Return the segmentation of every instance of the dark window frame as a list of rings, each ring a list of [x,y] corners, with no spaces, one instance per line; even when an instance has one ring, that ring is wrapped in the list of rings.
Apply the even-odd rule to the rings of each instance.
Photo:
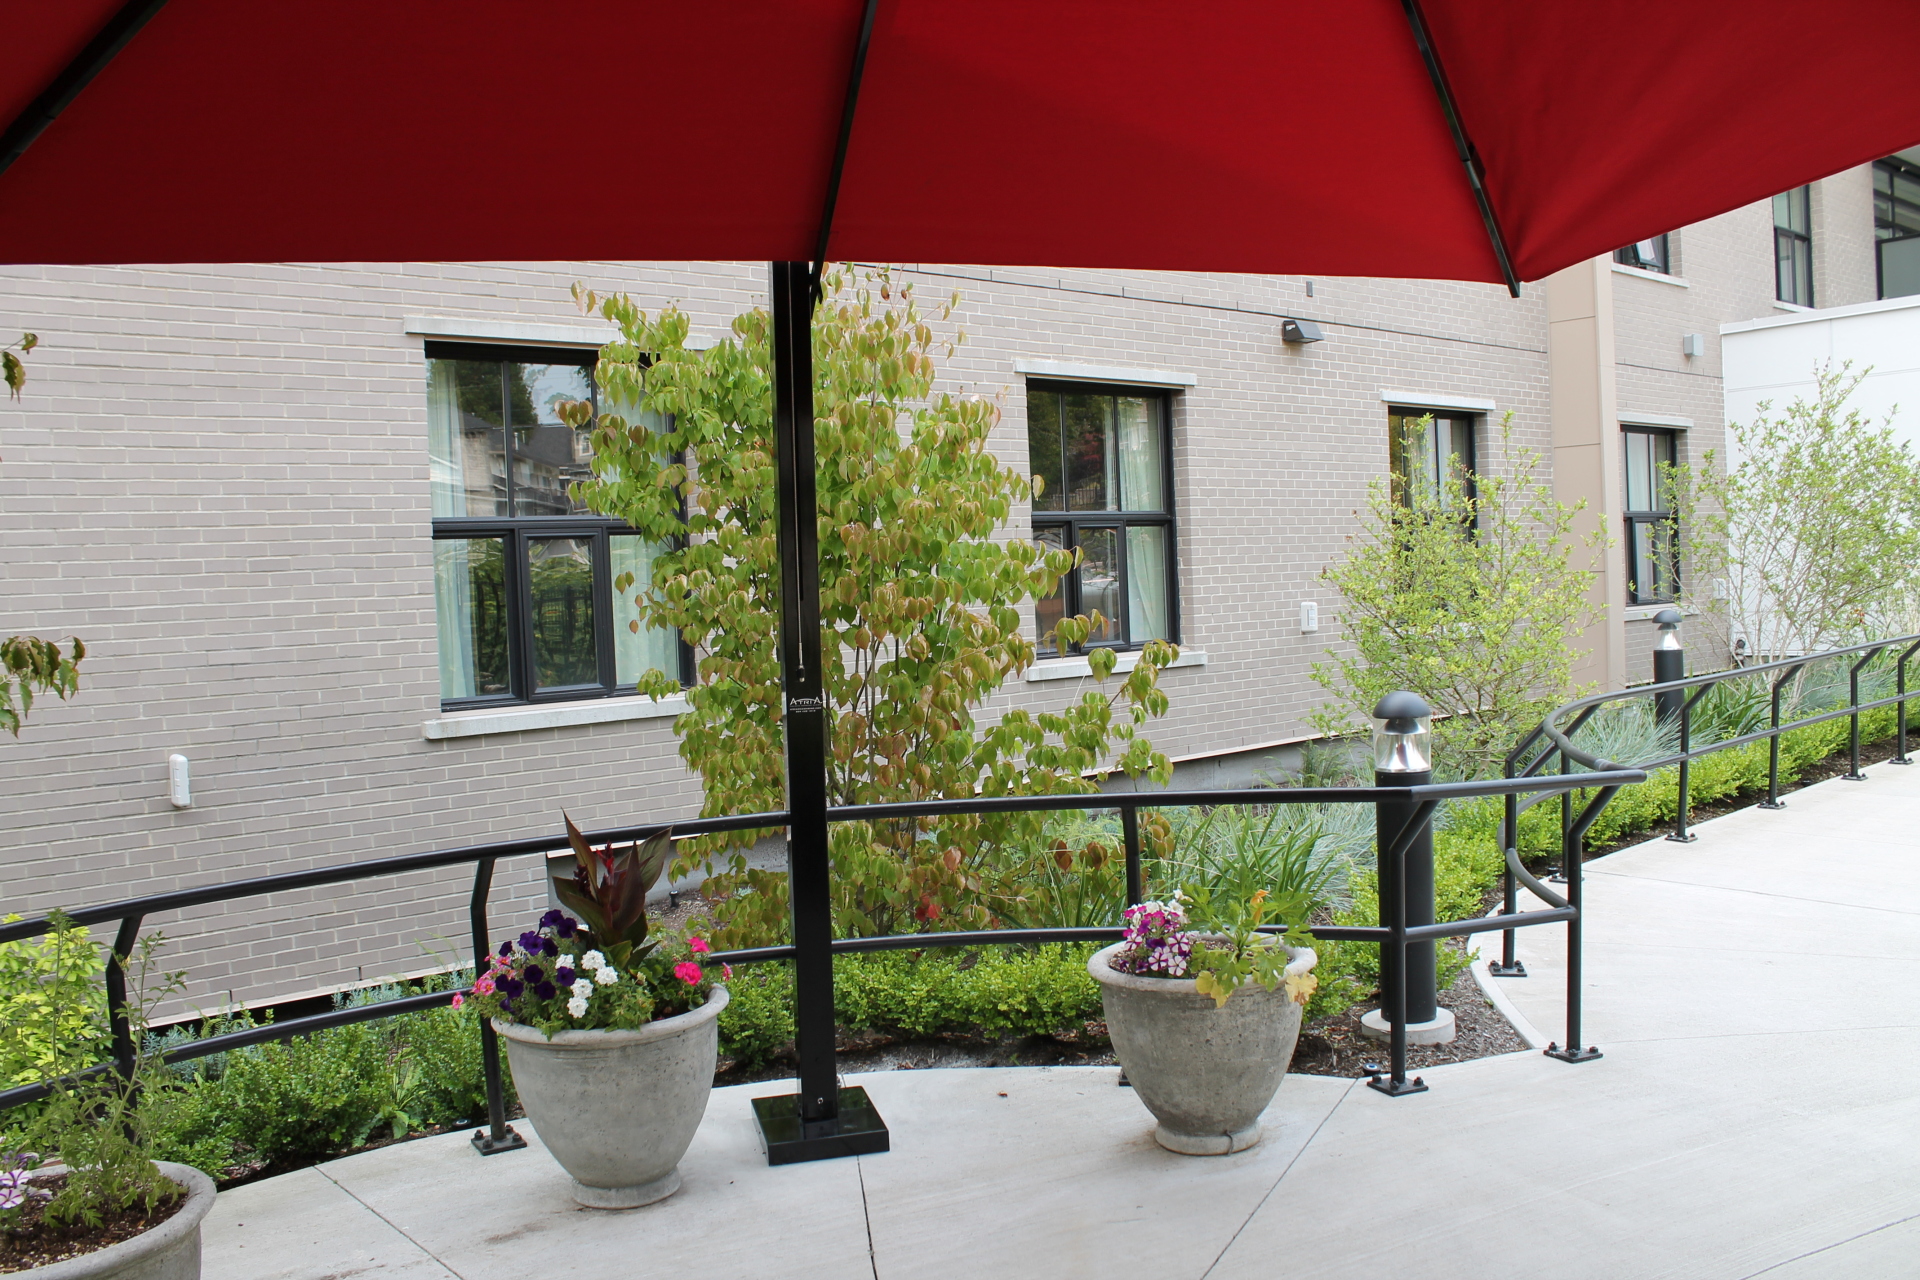
[[[1621,424],[1622,437],[1643,435],[1665,440],[1666,459],[1654,458],[1654,473],[1650,478],[1650,492],[1657,497],[1664,492],[1668,505],[1664,508],[1631,509],[1628,505],[1632,497],[1624,447],[1622,451],[1622,500],[1625,541],[1627,604],[1631,606],[1674,603],[1681,593],[1681,542],[1669,479],[1661,480],[1658,470],[1660,465],[1677,466],[1679,461],[1679,434],[1676,430],[1636,424]],[[1666,525],[1666,575],[1673,588],[1670,592],[1644,591],[1639,588],[1643,577],[1639,554],[1639,529],[1645,525]]]
[[[1773,197],[1774,249],[1776,284],[1776,300],[1790,305],[1815,307],[1814,271],[1812,259],[1810,183]],[[1781,223],[1781,200],[1788,201],[1787,226]],[[1792,226],[1797,211],[1804,226],[1804,231]],[[1804,297],[1788,295],[1790,291],[1797,295],[1804,284]],[[1792,286],[1789,290],[1789,272]]]
[[[1134,641],[1130,636],[1132,589],[1125,531],[1128,527],[1160,527],[1166,530],[1166,598],[1168,642],[1179,645],[1182,632],[1177,526],[1173,458],[1173,391],[1160,387],[1032,378],[1027,381],[1026,394],[1042,393],[1115,396],[1147,399],[1157,404],[1161,430],[1161,482],[1164,504],[1162,511],[1031,511],[1031,530],[1037,541],[1042,528],[1063,530],[1067,550],[1080,548],[1082,528],[1116,528],[1115,559],[1120,578],[1121,617],[1111,619],[1122,639],[1092,640],[1065,650],[1047,646],[1044,635],[1036,638],[1036,653],[1044,658],[1081,656],[1093,648],[1109,648],[1118,652],[1139,651],[1148,641]],[[1078,566],[1061,579],[1062,615],[1071,618],[1082,613],[1080,571]]]
[[[1411,406],[1402,404],[1389,404],[1387,408],[1389,440],[1389,483],[1395,502],[1403,507],[1411,505],[1408,499],[1409,477],[1405,469],[1404,451],[1395,435],[1394,418],[1443,418],[1457,425],[1464,425],[1467,433],[1463,464],[1463,492],[1469,500],[1477,498],[1476,478],[1482,414],[1469,410]]]
[[[1920,200],[1909,199],[1900,192],[1899,185],[1920,184],[1920,166],[1895,155],[1874,163],[1874,193],[1876,268],[1876,298],[1886,300],[1885,261],[1884,247],[1889,243],[1920,239]]]
[[[1672,275],[1671,262],[1671,245],[1669,233],[1662,233],[1647,240],[1624,246],[1615,251],[1614,260],[1619,264],[1664,275]],[[1641,244],[1655,245],[1655,256],[1651,260],[1640,253]]]
[[[513,603],[507,611],[508,692],[440,700],[443,711],[549,705],[635,695],[638,685],[617,683],[611,553],[611,540],[624,536],[644,536],[621,519],[574,513],[564,515],[431,517],[431,537],[435,542],[495,538],[504,540],[503,591]],[[535,688],[533,602],[528,561],[532,542],[551,538],[582,538],[592,544],[595,659],[598,678],[594,683]],[[597,349],[429,340],[424,345],[424,358],[494,363],[575,364],[587,369],[590,397],[598,413],[599,389],[594,373]],[[506,461],[505,505],[512,512],[515,488],[513,437],[505,376],[502,380],[504,454]],[[695,655],[683,639],[678,642],[678,680],[684,688],[694,682]]]

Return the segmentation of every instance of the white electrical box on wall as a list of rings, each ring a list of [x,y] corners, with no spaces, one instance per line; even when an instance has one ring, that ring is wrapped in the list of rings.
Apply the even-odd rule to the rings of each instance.
[[[1300,604],[1300,629],[1302,633],[1314,633],[1319,629],[1319,612],[1317,602],[1303,601]]]
[[[172,806],[183,809],[192,806],[189,759],[180,753],[170,754],[168,761],[168,798]]]

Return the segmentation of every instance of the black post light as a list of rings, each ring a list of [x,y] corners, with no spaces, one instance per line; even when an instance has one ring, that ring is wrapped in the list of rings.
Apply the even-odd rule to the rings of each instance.
[[[1653,678],[1656,685],[1684,679],[1685,674],[1685,652],[1680,632],[1683,618],[1678,609],[1670,607],[1659,611],[1653,618],[1659,629],[1653,651]],[[1683,689],[1658,693],[1655,697],[1657,719],[1661,722],[1677,721],[1687,696]]]
[[[1389,1042],[1396,1069],[1391,1079],[1373,1078],[1371,1086],[1393,1094],[1425,1089],[1420,1080],[1406,1081],[1403,1074],[1406,1044],[1448,1043],[1454,1038],[1454,1014],[1437,1006],[1436,942],[1405,943],[1406,929],[1435,923],[1432,833],[1427,816],[1410,796],[1376,802],[1377,877],[1382,923],[1394,936],[1382,947],[1382,1007],[1362,1017],[1363,1033]],[[1376,725],[1373,740],[1376,787],[1409,789],[1432,782],[1431,708],[1414,693],[1398,690],[1383,697],[1374,709]],[[1410,823],[1418,823],[1418,830],[1408,834]]]

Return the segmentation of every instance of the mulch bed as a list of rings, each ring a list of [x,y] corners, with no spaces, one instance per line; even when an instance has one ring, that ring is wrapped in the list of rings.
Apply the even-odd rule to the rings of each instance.
[[[1456,1039],[1446,1045],[1408,1046],[1407,1065],[1410,1072],[1445,1064],[1526,1050],[1527,1044],[1481,992],[1471,972],[1463,971],[1449,988],[1439,994],[1438,1003],[1456,1015]],[[1295,1073],[1347,1077],[1370,1076],[1388,1063],[1388,1044],[1364,1036],[1360,1019],[1375,1006],[1371,1000],[1303,1028],[1290,1070]]]
[[[26,1271],[90,1253],[130,1239],[166,1221],[187,1203],[187,1195],[177,1194],[150,1213],[137,1209],[108,1218],[99,1226],[54,1227],[43,1222],[40,1215],[46,1196],[34,1196],[21,1210],[21,1216],[13,1227],[0,1232],[0,1274]],[[58,1191],[65,1183],[65,1173],[33,1182],[35,1189],[50,1194]]]

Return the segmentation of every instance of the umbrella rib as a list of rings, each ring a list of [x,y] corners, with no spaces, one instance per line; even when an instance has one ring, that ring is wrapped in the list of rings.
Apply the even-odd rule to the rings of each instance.
[[[866,0],[863,17],[852,63],[835,150],[822,212],[810,277],[813,298],[818,299],[837,201],[878,4],[878,0]]]
[[[0,173],[5,173],[164,5],[167,0],[129,0],[106,23],[96,35],[32,102],[12,121],[0,137]]]
[[[1449,84],[1417,0],[1402,0],[1403,7],[1438,97],[1506,284],[1512,297],[1520,297],[1520,288],[1505,238],[1484,184],[1484,168],[1476,149],[1467,135]]]

